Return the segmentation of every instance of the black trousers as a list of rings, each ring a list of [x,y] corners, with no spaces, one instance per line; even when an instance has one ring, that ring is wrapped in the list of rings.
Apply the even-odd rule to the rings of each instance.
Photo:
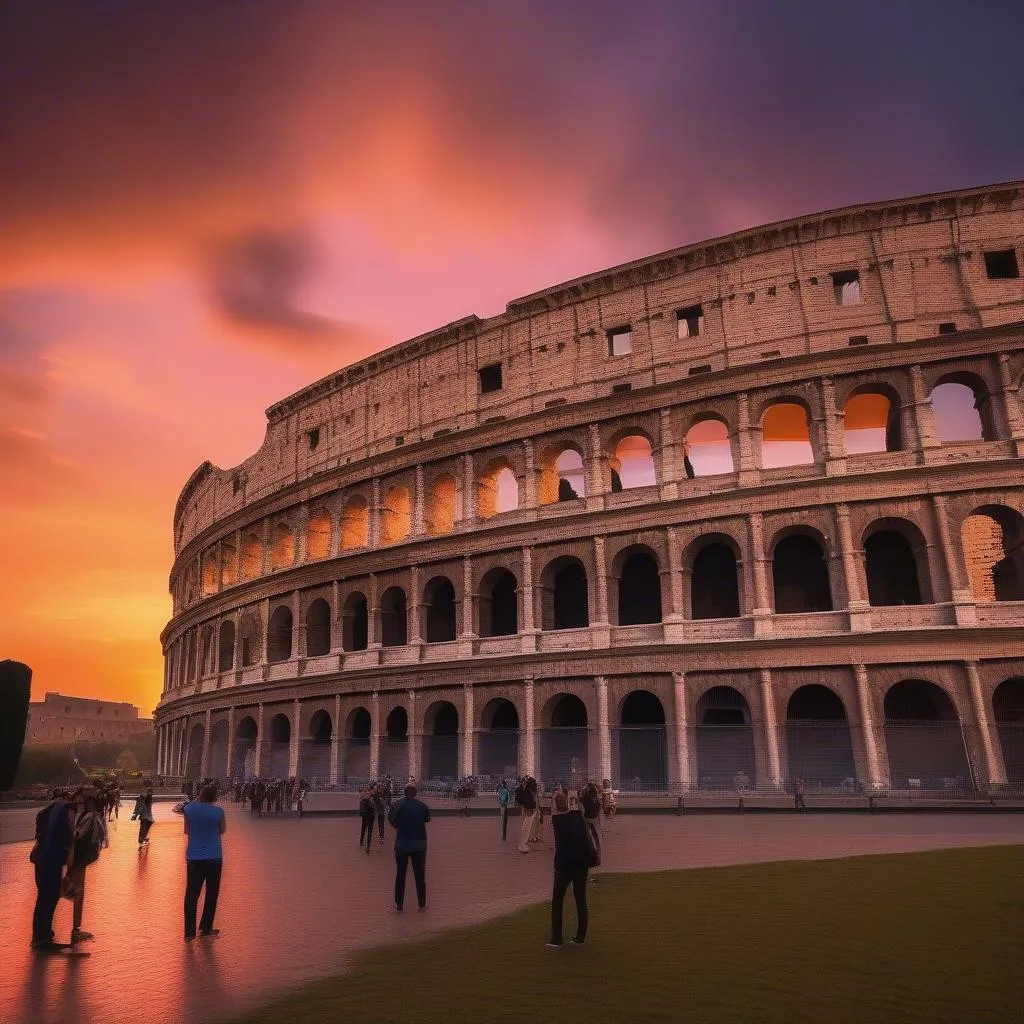
[[[422,908],[426,906],[426,889],[425,872],[426,850],[413,852],[395,852],[396,864],[395,903],[399,909],[403,908],[406,884],[407,868],[410,860],[412,864],[416,890],[418,906]]]
[[[508,809],[507,805],[502,805],[500,809],[502,828],[502,841],[506,840],[507,835],[508,813]]]
[[[50,942],[53,937],[53,917],[60,898],[63,876],[64,862],[59,860],[52,863],[35,864],[35,882],[37,890],[37,898],[34,906],[32,932],[32,943]]]
[[[385,813],[378,813],[376,817],[379,833],[379,838],[380,842],[383,842],[385,831]]]
[[[587,866],[576,866],[569,868],[555,871],[551,909],[551,942],[560,944],[562,940],[563,918],[563,904],[566,893],[571,883],[577,913],[577,924],[576,937],[581,940],[586,938],[589,920],[589,915],[586,900],[588,870]]]
[[[360,847],[362,847],[365,839],[366,848],[369,849],[372,841],[374,824],[374,818],[370,817],[361,817]]]
[[[142,818],[140,818],[139,840],[139,844],[141,844],[145,841],[152,826],[153,822]]]
[[[194,937],[196,933],[196,918],[199,896],[204,884],[206,888],[202,916],[199,926],[202,932],[209,932],[213,926],[222,874],[222,859],[217,859],[187,861],[186,889],[184,903],[185,937]]]

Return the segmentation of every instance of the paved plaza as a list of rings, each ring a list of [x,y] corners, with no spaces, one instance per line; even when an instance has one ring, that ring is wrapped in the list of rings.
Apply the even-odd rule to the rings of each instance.
[[[0,884],[4,915],[0,936],[0,1021],[148,1024],[216,1020],[263,1003],[286,989],[342,970],[357,948],[422,936],[455,925],[478,922],[550,896],[551,844],[523,856],[516,851],[513,817],[508,842],[500,842],[497,817],[439,818],[429,826],[428,912],[397,914],[392,906],[393,860],[390,850],[393,832],[369,856],[357,848],[359,820],[347,817],[254,819],[228,801],[224,880],[217,920],[221,937],[183,943],[184,840],[181,820],[168,803],[158,804],[149,847],[138,852],[137,826],[127,820],[128,810],[111,827],[111,846],[89,870],[84,926],[97,934],[77,955],[35,956],[29,950],[31,912],[34,896],[28,842],[22,840],[26,812],[0,812]],[[611,823],[601,871],[652,870],[1024,842],[1024,814],[817,815],[623,816]],[[58,940],[70,932],[70,904],[62,900],[55,921]],[[614,928],[615,922],[601,919],[599,890],[594,890],[592,928]]]

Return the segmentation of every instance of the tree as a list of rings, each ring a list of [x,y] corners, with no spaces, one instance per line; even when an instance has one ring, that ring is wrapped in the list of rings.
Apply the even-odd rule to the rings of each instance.
[[[131,750],[126,748],[118,756],[116,760],[116,767],[119,772],[129,773],[138,771],[138,762]]]

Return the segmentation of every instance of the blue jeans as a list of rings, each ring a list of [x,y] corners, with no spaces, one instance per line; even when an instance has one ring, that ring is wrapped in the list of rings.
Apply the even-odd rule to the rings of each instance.
[[[33,914],[32,943],[52,941],[53,935],[53,919],[60,897],[64,864],[63,861],[34,864],[37,896]]]

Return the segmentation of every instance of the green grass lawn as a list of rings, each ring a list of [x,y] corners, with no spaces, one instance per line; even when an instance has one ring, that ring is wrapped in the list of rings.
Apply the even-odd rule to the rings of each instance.
[[[547,950],[549,907],[536,905],[487,924],[454,930],[439,937],[363,952],[351,972],[296,992],[242,1020],[262,1024],[317,1024],[340,1021],[494,1024],[690,1021],[700,1024],[763,1022],[833,1024],[1020,1024],[1024,1019],[1024,847],[1016,846],[632,875],[604,875],[590,888],[591,932],[586,946]],[[566,939],[573,934],[575,914],[570,893],[566,901]]]

